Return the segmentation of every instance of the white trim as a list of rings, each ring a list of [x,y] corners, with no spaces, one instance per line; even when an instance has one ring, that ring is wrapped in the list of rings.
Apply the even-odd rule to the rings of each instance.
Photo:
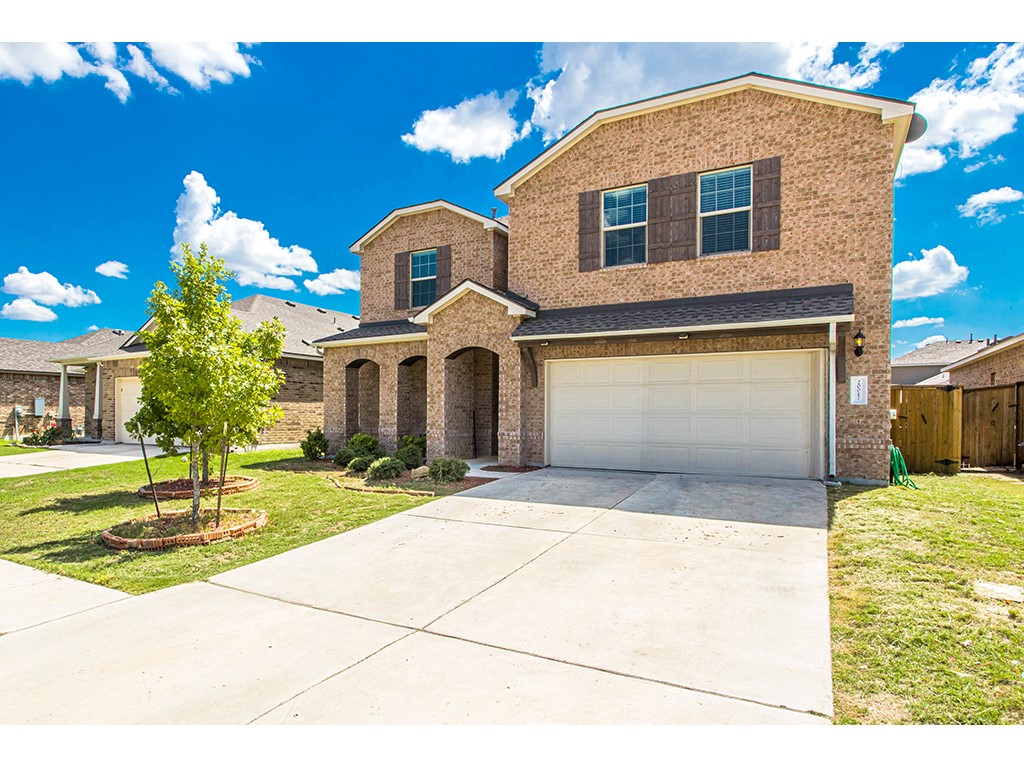
[[[645,264],[649,262],[648,241],[649,201],[649,185],[645,182],[640,184],[636,184],[602,190],[600,194],[600,208],[599,212],[600,222],[600,263],[601,269],[637,264]],[[643,223],[635,223],[606,227],[604,223],[604,198],[606,194],[627,190],[638,189],[645,188],[645,218]],[[630,229],[640,228],[644,227],[644,258],[642,262],[630,262],[608,265],[606,259],[606,242],[605,233]]]
[[[827,384],[828,400],[827,434],[828,456],[828,476],[835,477],[836,471],[836,370],[837,330],[835,322],[829,322],[828,362],[828,380]]]
[[[122,353],[113,355],[97,356],[87,358],[85,362],[102,362],[137,359],[149,357],[151,353],[147,350],[131,353]]]
[[[464,281],[423,309],[410,320],[415,323],[423,325],[431,323],[431,316],[470,291],[495,301],[507,308],[509,315],[516,316],[536,317],[536,312],[519,304],[496,292],[470,281]]]
[[[94,391],[93,418],[96,419],[102,419],[102,362],[97,361],[95,374],[96,376]]]
[[[437,200],[426,203],[395,209],[370,230],[361,237],[350,247],[350,251],[361,256],[367,244],[395,221],[400,218],[436,210],[446,210],[465,217],[482,224],[485,230],[494,230],[507,235],[509,227],[496,219],[492,219],[456,205],[444,200]]]
[[[372,345],[388,343],[423,341],[427,340],[428,335],[424,332],[417,332],[408,334],[394,334],[386,336],[374,337],[364,337],[354,339],[329,341],[313,345],[322,348],[330,348],[351,346]]]
[[[58,418],[62,420],[70,419],[70,409],[67,365],[62,365],[59,386],[58,409]]]
[[[820,383],[821,376],[824,367],[823,350],[819,348],[787,348],[781,349],[734,352],[706,352],[641,355],[588,356],[578,357],[548,358],[543,361],[543,385],[544,411],[543,415],[544,443],[544,466],[550,466],[550,411],[551,407],[549,363],[588,361],[629,360],[661,358],[726,356],[756,356],[787,353],[806,353],[812,355],[815,369],[812,375],[812,383],[816,383],[810,397],[818,402],[814,410],[816,423],[813,432],[815,439],[811,446],[811,477],[820,476],[823,469],[822,442],[828,440],[830,436],[822,433],[827,427],[822,423],[825,405]],[[687,474],[683,470],[678,474]]]
[[[777,321],[765,321],[742,323],[732,323],[696,326],[686,326],[594,332],[555,334],[522,335],[513,337],[514,341],[538,339],[553,340],[579,338],[594,338],[647,335],[655,334],[690,333],[723,330],[736,330],[813,325],[852,322],[856,316],[849,315],[803,318]]]
[[[436,301],[437,269],[438,247],[409,252],[409,273],[410,277],[409,282],[409,302],[410,308],[415,309],[428,306],[431,302],[425,305],[418,305],[413,303],[413,290],[415,282],[423,282],[432,279],[435,283],[435,299]],[[412,277],[413,265],[413,257],[416,255],[425,254],[433,252],[435,265],[433,274],[423,277],[416,278]]]
[[[753,89],[879,114],[883,123],[898,122],[894,138],[894,161],[900,157],[915,107],[913,103],[893,101],[865,94],[841,91],[809,84],[776,79],[757,74],[749,74],[740,77],[662,96],[595,112],[529,163],[495,188],[495,195],[504,200],[514,196],[515,188],[537,171],[601,125],[631,117],[642,113],[658,111],[709,98],[735,92]]]
[[[947,372],[960,367],[976,362],[984,357],[1002,352],[1024,342],[1024,333],[1022,333],[1001,342],[997,342],[976,352],[971,355],[942,368],[940,372]]]
[[[752,215],[753,193],[753,164],[746,164],[702,172],[697,174],[696,204],[697,215],[696,236],[696,252],[698,257],[715,256],[733,253],[746,253],[752,251],[753,224]],[[721,210],[705,213],[701,213],[701,182],[704,177],[714,174],[733,171],[742,169],[748,169],[750,174],[750,204],[744,207]],[[735,213],[744,211],[748,212],[748,243],[746,249],[727,251],[719,251],[707,254],[703,253],[702,221],[706,218]]]

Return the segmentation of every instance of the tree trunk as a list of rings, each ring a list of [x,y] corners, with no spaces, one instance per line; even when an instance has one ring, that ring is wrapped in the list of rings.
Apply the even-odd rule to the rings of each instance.
[[[209,483],[210,451],[203,451],[202,456],[202,486],[207,487]]]
[[[139,441],[151,490],[152,497],[156,510],[156,516],[158,519],[161,517],[157,494],[152,476],[143,438],[140,436]]]
[[[216,527],[219,528],[220,524],[220,515],[221,511],[223,490],[225,481],[228,457],[227,430],[227,423],[224,424],[224,435],[221,442],[220,471],[216,518]]]
[[[192,522],[194,526],[198,527],[199,517],[200,495],[200,452],[198,443],[193,443],[190,449],[190,473],[193,485],[192,514]]]

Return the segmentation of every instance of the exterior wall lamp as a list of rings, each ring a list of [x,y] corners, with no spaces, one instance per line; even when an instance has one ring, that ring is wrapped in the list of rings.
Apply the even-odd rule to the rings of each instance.
[[[859,330],[857,334],[853,337],[854,345],[854,353],[858,358],[864,354],[864,346],[866,338],[862,330]]]

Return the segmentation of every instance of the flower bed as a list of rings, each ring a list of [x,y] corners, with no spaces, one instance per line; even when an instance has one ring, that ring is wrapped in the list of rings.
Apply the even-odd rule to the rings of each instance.
[[[177,531],[191,527],[189,520],[191,512],[187,510],[164,513],[158,518],[153,514],[123,523],[102,532],[101,537],[105,545],[114,549],[160,550],[173,547],[205,544],[227,538],[238,538],[267,524],[268,520],[266,512],[250,509],[221,509],[221,528],[213,527],[216,510],[202,509],[200,513],[200,530]]]
[[[190,499],[194,493],[191,479],[184,478],[155,483],[157,500]],[[255,489],[259,486],[259,480],[251,477],[229,475],[225,477],[224,494],[238,493]],[[211,495],[217,492],[217,484],[215,480],[201,486],[201,495]],[[147,485],[138,489],[138,495],[148,498],[152,498],[151,486]]]

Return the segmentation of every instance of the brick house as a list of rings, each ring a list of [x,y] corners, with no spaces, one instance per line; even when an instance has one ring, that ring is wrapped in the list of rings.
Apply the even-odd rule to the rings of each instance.
[[[892,359],[892,385],[944,386],[950,384],[950,377],[946,367],[983,349],[989,343],[984,340],[976,340],[972,338],[967,340],[950,340],[936,341]]]
[[[66,425],[70,433],[84,428],[88,382],[87,372],[80,366],[64,367],[51,361],[55,358],[70,355],[101,355],[115,351],[126,338],[123,332],[115,329],[99,329],[80,336],[57,342],[9,338],[0,338],[0,408],[3,412],[2,439],[14,439],[16,430],[19,437],[60,420],[63,408],[71,422]]]
[[[789,477],[837,476],[883,483],[888,475],[893,176],[904,144],[924,130],[911,103],[753,74],[597,112],[495,188],[510,210],[506,223],[439,201],[394,210],[352,245],[363,265],[360,327],[316,341],[324,349],[325,431],[335,449],[356,430],[374,433],[390,451],[401,434],[427,434],[429,456],[496,456],[499,463]],[[862,356],[853,355],[857,332],[866,338]]]
[[[998,341],[990,341],[978,351],[947,366],[943,369],[949,376],[950,384],[970,389],[1015,384],[1024,381],[1024,332]]]
[[[265,320],[277,317],[285,326],[283,353],[276,364],[286,377],[274,401],[285,412],[280,420],[262,434],[260,442],[265,444],[294,443],[305,437],[306,431],[323,424],[323,366],[321,351],[310,343],[321,335],[355,328],[358,319],[350,315],[264,295],[258,294],[232,302],[232,311],[246,330],[252,330]],[[86,436],[116,442],[132,440],[122,425],[137,412],[141,387],[138,373],[148,354],[137,334],[125,335],[118,348],[106,354],[66,356],[56,361],[65,366],[80,366],[85,372]],[[96,385],[97,372],[100,380],[98,389]]]

